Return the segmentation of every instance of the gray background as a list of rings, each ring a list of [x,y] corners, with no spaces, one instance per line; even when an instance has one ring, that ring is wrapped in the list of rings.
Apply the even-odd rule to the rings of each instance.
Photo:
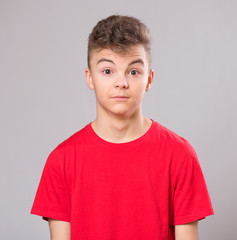
[[[87,37],[93,26],[101,19],[115,13],[132,15],[141,19],[151,29],[153,66],[155,73],[155,78],[151,90],[145,94],[143,105],[144,115],[157,121],[189,140],[196,150],[205,176],[215,212],[214,216],[208,217],[199,224],[200,239],[231,240],[236,239],[236,204],[237,200],[236,187],[236,160],[237,150],[236,146],[237,122],[236,104],[237,100],[236,87],[237,40],[236,25],[237,2],[229,0],[222,1],[200,0],[159,1],[152,0],[140,1],[77,1],[43,0],[39,1],[21,0],[0,0],[0,61],[1,66],[0,77],[0,103],[1,117],[0,131],[1,157],[0,180],[1,185],[0,224],[0,239],[8,240],[23,239],[49,239],[48,224],[39,217],[29,213],[31,208],[44,164],[48,155],[58,144],[93,120],[96,112],[94,92],[87,87],[84,75],[86,64]]]

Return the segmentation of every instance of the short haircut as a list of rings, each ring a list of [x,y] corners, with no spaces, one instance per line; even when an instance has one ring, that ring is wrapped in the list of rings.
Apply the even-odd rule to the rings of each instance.
[[[88,45],[87,60],[88,68],[91,69],[90,60],[91,60],[92,52],[96,50],[106,49],[110,49],[118,53],[125,53],[131,46],[138,45],[142,45],[147,53],[149,66],[151,62],[151,47],[150,32],[146,25],[136,18],[135,17],[118,15],[112,15],[108,17],[99,21],[93,29],[89,36],[88,41]]]

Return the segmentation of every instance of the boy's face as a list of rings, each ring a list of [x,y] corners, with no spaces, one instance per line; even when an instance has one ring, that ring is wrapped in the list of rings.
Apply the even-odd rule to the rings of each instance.
[[[154,74],[153,70],[149,70],[149,66],[147,53],[142,45],[131,46],[129,51],[125,53],[117,53],[109,49],[103,49],[99,51],[93,51],[91,59],[91,72],[88,68],[85,70],[88,87],[95,90],[97,105],[97,114],[112,114],[122,116],[130,116],[136,112],[134,111],[140,111],[142,101],[145,91],[149,90],[153,81]]]

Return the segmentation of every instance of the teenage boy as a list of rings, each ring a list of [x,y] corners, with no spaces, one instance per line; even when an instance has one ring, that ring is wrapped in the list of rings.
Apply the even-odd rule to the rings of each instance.
[[[151,59],[149,29],[140,21],[133,17],[114,15],[98,22],[89,37],[88,46],[88,67],[85,71],[87,84],[90,89],[95,91],[97,112],[96,119],[61,143],[50,153],[44,168],[32,208],[31,213],[42,216],[49,224],[51,239],[56,240],[146,240],[198,240],[198,221],[214,213],[202,171],[196,153],[188,141],[169,130],[154,120],[146,117],[142,114],[142,100],[145,92],[150,90],[155,73],[150,68]]]

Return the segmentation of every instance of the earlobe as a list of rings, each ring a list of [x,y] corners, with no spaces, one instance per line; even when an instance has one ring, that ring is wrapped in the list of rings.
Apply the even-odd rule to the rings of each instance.
[[[154,70],[151,69],[149,73],[147,87],[146,86],[146,91],[148,91],[151,87],[153,82],[154,76]]]
[[[147,85],[146,91],[147,91],[151,88],[151,84],[149,82]]]
[[[87,67],[85,70],[85,74],[88,87],[92,90],[94,89],[94,86],[92,76],[90,71]]]

